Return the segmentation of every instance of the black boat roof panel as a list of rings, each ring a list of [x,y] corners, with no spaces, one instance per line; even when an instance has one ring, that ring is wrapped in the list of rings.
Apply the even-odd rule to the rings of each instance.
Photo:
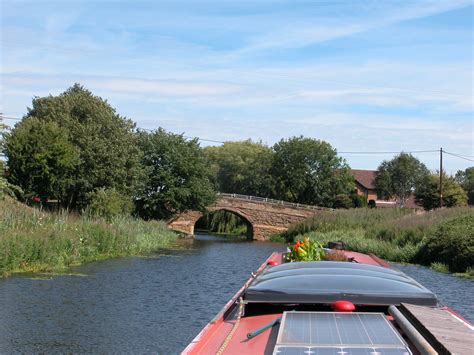
[[[386,305],[406,303],[429,306],[436,306],[438,303],[435,295],[416,281],[400,271],[379,266],[346,262],[323,261],[319,262],[299,262],[289,263],[267,268],[253,280],[245,292],[245,301],[250,302],[279,303],[329,303],[343,299],[358,304]]]

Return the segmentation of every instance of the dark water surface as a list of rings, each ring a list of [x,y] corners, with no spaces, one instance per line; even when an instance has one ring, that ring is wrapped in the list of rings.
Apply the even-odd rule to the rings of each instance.
[[[286,249],[282,244],[234,241],[223,238],[199,236],[198,240],[182,242],[181,250],[162,253],[146,258],[124,258],[95,263],[75,268],[74,272],[82,275],[23,275],[0,280],[0,353],[149,353],[172,354],[180,352],[221,308],[248,278],[273,251]],[[443,300],[468,319],[474,321],[473,281],[453,277],[424,268],[396,265],[404,271],[438,294]]]

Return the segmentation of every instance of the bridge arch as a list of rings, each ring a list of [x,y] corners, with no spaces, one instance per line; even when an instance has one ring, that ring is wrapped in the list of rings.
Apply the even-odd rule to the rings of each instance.
[[[231,194],[220,194],[218,199],[214,205],[206,208],[207,211],[212,212],[223,210],[236,214],[248,224],[250,232],[246,237],[258,240],[268,240],[272,234],[278,233],[286,230],[290,224],[298,222],[329,210],[315,206],[309,206],[281,201],[277,201],[264,198]],[[170,229],[189,235],[194,235],[195,224],[204,214],[199,211],[186,211],[179,214],[167,223]]]
[[[246,237],[249,241],[253,240],[253,223],[251,219],[248,215],[243,214],[241,210],[226,207],[224,208],[212,207],[207,209],[208,214],[209,213],[213,213],[217,212],[222,211],[228,212],[238,217],[246,224],[247,230]],[[201,213],[201,217],[200,217],[194,222],[194,226],[196,226],[196,224],[200,219],[204,217],[204,214]]]

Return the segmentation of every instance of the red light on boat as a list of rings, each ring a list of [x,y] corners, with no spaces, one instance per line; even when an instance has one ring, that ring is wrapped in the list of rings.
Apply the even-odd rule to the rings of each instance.
[[[267,265],[271,266],[275,266],[280,264],[278,262],[274,260],[271,260],[267,262]]]
[[[351,312],[355,310],[355,305],[351,302],[349,301],[339,300],[331,304],[331,307],[334,311],[339,312]]]

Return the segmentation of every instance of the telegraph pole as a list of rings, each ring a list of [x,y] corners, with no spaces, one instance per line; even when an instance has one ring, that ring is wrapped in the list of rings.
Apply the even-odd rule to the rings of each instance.
[[[442,186],[443,180],[443,149],[441,146],[440,151],[440,161],[439,180],[439,208],[442,208],[443,204],[443,190]]]

